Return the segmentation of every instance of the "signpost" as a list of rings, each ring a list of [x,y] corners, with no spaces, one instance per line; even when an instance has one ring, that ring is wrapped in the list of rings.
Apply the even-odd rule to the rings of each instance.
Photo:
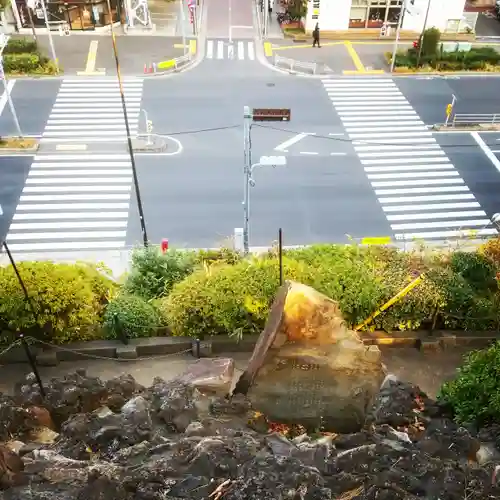
[[[13,118],[17,133],[19,137],[23,137],[22,131],[20,125],[18,118],[11,96],[7,81],[4,70],[3,62],[3,58],[2,54],[10,38],[11,37],[2,33],[0,37],[0,78],[3,82],[4,92]]]
[[[445,126],[447,126],[451,115],[453,111],[454,106],[457,100],[455,95],[453,93],[452,96],[452,102],[447,105],[446,108],[446,115]]]
[[[251,111],[249,107],[245,105],[244,110],[244,196],[243,203],[244,213],[243,236],[243,248],[246,255],[249,251],[249,190],[250,186],[255,184],[252,178],[252,170],[257,166],[279,166],[286,165],[286,158],[282,156],[261,157],[259,162],[252,166],[251,153],[251,132],[252,122],[273,121],[290,121],[291,116],[291,112],[290,108],[255,108]]]
[[[284,108],[254,108],[252,112],[252,121],[290,121],[291,117],[291,110]]]

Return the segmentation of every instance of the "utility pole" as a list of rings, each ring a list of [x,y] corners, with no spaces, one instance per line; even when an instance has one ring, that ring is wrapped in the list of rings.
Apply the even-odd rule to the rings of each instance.
[[[183,53],[185,56],[187,47],[186,46],[186,25],[185,27],[186,22],[184,9],[184,5],[183,0],[178,0],[179,4],[180,12],[180,16],[182,27],[182,35]],[[194,15],[193,17],[193,26],[194,24]]]
[[[244,186],[244,198],[243,203],[244,213],[243,236],[243,246],[245,255],[249,253],[249,192],[251,176],[251,126],[253,117],[249,107],[245,105],[244,110]]]
[[[403,18],[406,11],[406,4],[407,0],[404,0],[402,4],[398,21],[394,46],[393,51],[390,68],[390,69],[391,74],[394,70],[398,46],[402,24]]]
[[[0,40],[0,78],[3,83],[4,91],[14,122],[18,137],[22,138],[23,136],[19,121],[12,99],[5,74],[4,70],[3,61],[3,52],[10,38],[3,33]]]
[[[264,38],[267,38],[268,34],[269,13],[269,10],[270,0],[265,0],[264,3],[264,8],[265,6],[264,13]]]
[[[229,39],[229,43],[232,43],[232,0],[228,0],[228,19]]]
[[[423,46],[423,43],[427,26],[428,18],[430,10],[431,2],[431,0],[428,0],[427,8],[422,31],[420,38],[419,45],[419,49],[416,63],[416,67],[418,68],[421,58]]]
[[[28,16],[32,33],[35,43],[39,44],[38,43],[35,27],[33,19],[32,10],[32,8],[31,7],[27,5]]]
[[[111,28],[112,45],[114,54],[120,93],[126,131],[128,148],[131,161],[131,167],[132,169],[134,186],[138,209],[141,229],[144,247],[148,247],[148,240],[142,203],[140,192],[133,148],[127,110],[126,103],[122,81],[119,61],[115,35],[113,27],[112,11],[110,3],[110,0],[107,0],[107,5],[111,19],[110,30]]]
[[[45,0],[40,0],[40,4],[42,9],[45,21],[46,29],[47,29],[50,47],[53,61],[56,67],[56,73],[59,73],[59,67],[58,60],[56,54],[55,47],[53,42],[52,33],[50,29],[49,21],[48,20],[48,16],[45,3]]]

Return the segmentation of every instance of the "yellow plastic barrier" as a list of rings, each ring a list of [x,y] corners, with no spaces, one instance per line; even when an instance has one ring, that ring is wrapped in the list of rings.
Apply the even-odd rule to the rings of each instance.
[[[172,59],[170,60],[169,60],[158,63],[157,68],[160,69],[167,69],[175,66],[175,61],[176,60]]]
[[[355,331],[358,331],[363,328],[369,324],[379,315],[408,294],[412,290],[424,280],[425,276],[423,274],[414,280],[403,289],[397,294],[384,304],[365,320],[354,328]]]

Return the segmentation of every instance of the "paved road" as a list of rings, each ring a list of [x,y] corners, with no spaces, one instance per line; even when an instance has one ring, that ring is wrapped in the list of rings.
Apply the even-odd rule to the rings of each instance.
[[[116,75],[116,65],[111,36],[95,34],[86,36],[80,35],[74,35],[67,37],[53,36],[56,53],[65,76],[75,75],[80,72],[86,71],[89,53],[93,54],[95,63],[91,64],[90,71],[97,71],[109,76]],[[117,35],[116,39],[122,75],[136,75],[144,73],[144,65],[149,65],[178,57],[183,54],[182,43],[182,37],[170,37],[149,35],[145,36],[129,36]],[[48,37],[39,34],[39,42],[45,53],[50,55],[50,49]],[[191,32],[187,32],[188,38]]]
[[[139,127],[139,109],[146,109],[157,133],[170,137],[168,155],[154,156],[136,155],[137,167],[150,241],[157,242],[166,236],[174,247],[210,247],[222,244],[242,222],[242,107],[291,107],[292,122],[255,123],[252,134],[254,163],[262,155],[281,154],[287,156],[288,166],[280,169],[257,169],[251,196],[251,246],[269,245],[276,237],[277,227],[283,227],[286,245],[327,241],[346,242],[348,237],[383,236],[445,238],[470,228],[492,233],[488,219],[500,209],[498,199],[500,134],[432,134],[425,126],[440,120],[443,107],[454,92],[466,110],[468,98],[484,95],[491,111],[496,105],[495,78],[442,79],[336,78],[321,81],[289,77],[266,69],[253,59],[207,59],[193,70],[168,79],[126,79],[128,110],[134,134]],[[23,82],[26,94],[37,95],[38,86],[51,85],[35,115],[39,127],[34,133],[43,134],[43,146],[32,166],[19,206],[15,209],[27,169],[27,159],[1,158],[0,185],[12,187],[1,194],[7,220],[15,213],[8,240],[17,253],[72,250],[101,252],[125,249],[141,241],[129,161],[124,141],[124,125],[115,81],[110,78],[82,79],[66,78],[57,86],[55,82]],[[63,152],[60,146],[85,147]]]
[[[253,0],[211,0],[205,3],[206,13],[206,36],[210,39],[240,38],[251,39],[255,36],[254,32],[253,9]]]

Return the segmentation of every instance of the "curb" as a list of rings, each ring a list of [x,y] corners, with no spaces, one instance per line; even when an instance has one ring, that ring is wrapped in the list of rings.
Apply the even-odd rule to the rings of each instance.
[[[10,156],[22,154],[33,154],[38,151],[40,144],[38,140],[34,146],[27,148],[0,148],[0,156]],[[18,137],[6,136],[1,139],[13,139]]]
[[[237,342],[227,337],[217,337],[200,341],[187,337],[153,337],[129,340],[126,345],[117,340],[103,340],[71,343],[47,349],[32,345],[31,350],[39,366],[57,366],[60,362],[81,360],[89,358],[116,361],[126,361],[153,358],[170,355],[190,354],[196,357],[205,357],[228,353],[252,353],[259,335],[250,335]],[[425,353],[443,351],[457,347],[480,348],[485,347],[500,339],[500,332],[442,331],[420,331],[396,332],[390,334],[382,331],[362,332],[361,337],[365,345],[396,348],[415,348]],[[16,346],[3,354],[0,360],[3,364],[27,363],[26,356],[23,346]]]

